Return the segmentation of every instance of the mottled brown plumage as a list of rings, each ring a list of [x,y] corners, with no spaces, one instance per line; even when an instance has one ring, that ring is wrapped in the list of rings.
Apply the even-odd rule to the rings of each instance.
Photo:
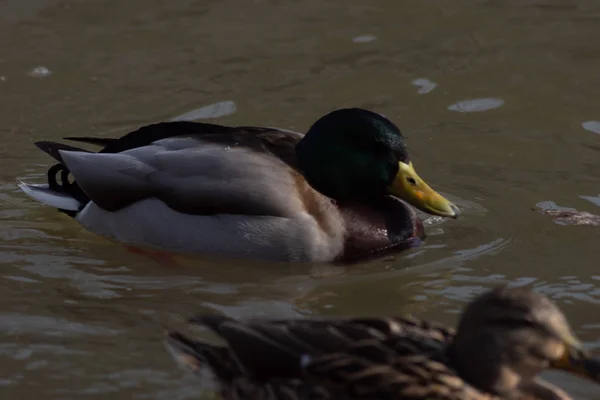
[[[238,321],[218,316],[202,316],[194,318],[193,322],[209,328],[227,342],[225,347],[191,339],[177,332],[170,333],[168,342],[177,360],[197,371],[212,371],[218,383],[221,396],[226,400],[241,399],[271,400],[364,399],[454,400],[521,399],[569,399],[563,391],[537,377],[538,373],[551,366],[599,381],[600,370],[598,361],[588,357],[573,337],[564,317],[552,302],[543,296],[526,290],[501,288],[478,297],[467,308],[460,322],[458,332],[440,325],[410,318],[327,318],[284,320],[258,320]]]

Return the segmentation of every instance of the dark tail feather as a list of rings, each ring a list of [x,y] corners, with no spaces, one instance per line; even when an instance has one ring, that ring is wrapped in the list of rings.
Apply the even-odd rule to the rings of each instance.
[[[59,143],[52,142],[46,141],[40,141],[35,143],[37,147],[52,157],[57,161],[62,164],[63,164],[62,158],[58,150],[75,151],[80,151],[89,152],[86,150],[67,145]]]
[[[39,185],[31,184],[26,184],[21,182],[18,187],[26,194],[32,198],[44,204],[57,208],[62,211],[71,216],[74,216],[82,208],[85,203],[81,203],[77,198],[68,193],[65,193],[59,190],[55,190],[46,184]]]
[[[96,145],[104,147],[108,145],[117,141],[119,139],[108,138],[86,137],[66,137],[63,139],[73,141],[90,144]]]
[[[212,134],[218,134],[229,133],[236,130],[235,128],[205,123],[181,121],[175,122],[165,122],[144,126],[117,139],[113,138],[73,137],[67,137],[66,140],[70,140],[97,145],[104,146],[100,152],[105,153],[117,153],[146,145],[158,140],[164,139],[181,135]]]
[[[217,346],[201,341],[190,339],[178,332],[169,332],[167,339],[167,344],[169,345],[176,360],[193,371],[197,372],[208,367],[221,382],[229,382],[243,374],[241,369],[226,347]]]
[[[37,147],[55,159],[60,164],[56,164],[49,168],[47,175],[48,179],[49,188],[58,193],[67,194],[74,198],[83,205],[90,201],[88,197],[81,189],[76,182],[69,182],[68,176],[70,172],[65,164],[58,150],[88,152],[90,151],[67,145],[53,142],[43,141],[34,143]],[[56,179],[60,175],[60,181]]]

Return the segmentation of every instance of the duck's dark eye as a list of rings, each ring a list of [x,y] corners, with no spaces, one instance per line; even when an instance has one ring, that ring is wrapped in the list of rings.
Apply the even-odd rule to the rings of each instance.
[[[416,185],[416,180],[414,178],[410,177],[408,177],[407,180],[411,185]]]

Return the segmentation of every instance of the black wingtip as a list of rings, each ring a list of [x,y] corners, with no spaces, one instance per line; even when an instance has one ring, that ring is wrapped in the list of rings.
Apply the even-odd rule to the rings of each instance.
[[[175,331],[168,331],[165,342],[171,354],[179,364],[190,370],[197,372],[208,369],[221,381],[228,382],[241,375],[242,371],[236,361],[231,355],[228,348],[213,344],[200,340],[191,339],[180,333]]]
[[[109,138],[87,137],[65,137],[62,139],[95,145],[104,147],[107,146],[112,143],[116,142],[118,139]]]
[[[58,150],[89,152],[87,150],[59,143],[47,141],[39,141],[34,143],[34,145],[44,152],[52,157],[57,161],[62,164],[63,164],[62,158]]]
[[[184,335],[176,331],[168,331],[166,335],[166,339],[168,344],[174,348],[180,351],[187,353],[191,353],[195,343]]]
[[[199,372],[204,366],[208,367],[207,363],[202,354],[197,351],[194,341],[175,331],[167,332],[165,343],[169,352],[178,364],[194,372]]]

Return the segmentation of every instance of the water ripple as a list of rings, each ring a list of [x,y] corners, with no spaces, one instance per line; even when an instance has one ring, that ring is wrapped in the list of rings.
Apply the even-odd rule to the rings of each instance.
[[[40,332],[50,336],[89,335],[116,335],[120,331],[103,327],[99,327],[52,317],[11,313],[0,314],[0,330],[9,335],[15,335],[32,333],[36,334]],[[33,351],[28,350],[28,354]]]

